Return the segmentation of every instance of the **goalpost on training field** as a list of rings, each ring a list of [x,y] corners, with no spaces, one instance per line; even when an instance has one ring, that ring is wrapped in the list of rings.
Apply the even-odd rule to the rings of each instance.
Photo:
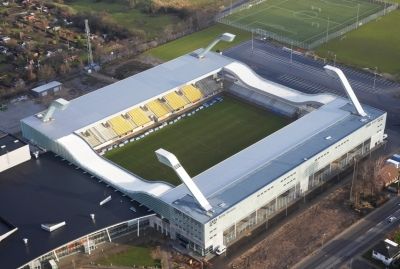
[[[318,7],[311,5],[311,10],[314,11],[318,11],[320,14],[322,12],[322,8],[320,7]]]

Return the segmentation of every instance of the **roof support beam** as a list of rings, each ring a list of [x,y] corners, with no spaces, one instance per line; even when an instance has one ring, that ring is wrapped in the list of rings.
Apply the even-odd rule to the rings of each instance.
[[[345,75],[341,69],[329,65],[325,65],[324,68],[328,75],[329,75],[334,78],[339,78],[340,81],[342,85],[345,90],[347,95],[351,101],[357,112],[357,114],[363,117],[367,116],[366,112],[363,109],[351,86]]]
[[[195,199],[202,208],[206,211],[211,211],[212,207],[208,201],[189,175],[179,162],[175,155],[163,149],[159,149],[155,152],[157,157],[160,162],[172,168],[176,173],[189,190]]]

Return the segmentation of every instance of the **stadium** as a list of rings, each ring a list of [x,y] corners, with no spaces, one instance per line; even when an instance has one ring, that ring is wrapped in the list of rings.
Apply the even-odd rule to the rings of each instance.
[[[224,251],[227,247],[312,190],[350,166],[356,159],[369,153],[383,142],[386,119],[386,112],[360,104],[341,70],[331,66],[325,67],[327,73],[340,82],[349,99],[329,94],[306,94],[269,81],[256,74],[249,66],[221,54],[209,51],[210,47],[204,50],[200,49],[70,101],[58,99],[47,110],[22,120],[21,129],[25,138],[45,151],[50,151],[76,165],[108,185],[154,211],[155,215],[150,221],[151,226],[188,249],[203,256]],[[135,162],[143,164],[135,166],[130,164]],[[146,144],[157,145],[153,149]]]

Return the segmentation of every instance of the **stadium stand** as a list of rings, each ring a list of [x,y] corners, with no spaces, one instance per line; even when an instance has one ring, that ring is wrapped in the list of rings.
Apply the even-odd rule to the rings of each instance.
[[[188,103],[188,102],[183,96],[179,95],[174,91],[175,92],[171,92],[164,96],[164,97],[167,102],[172,108],[172,109],[177,110],[181,109],[187,105]]]
[[[103,137],[104,141],[109,141],[117,137],[117,135],[113,130],[112,128],[108,127],[107,127],[101,123],[92,128],[90,129],[94,130],[95,135],[97,133]]]
[[[117,116],[108,120],[108,122],[114,131],[120,136],[121,136],[133,130],[135,128],[131,124],[120,115],[118,116]]]
[[[133,122],[138,126],[143,126],[150,122],[151,120],[141,108],[135,108],[129,111],[128,110],[128,115],[132,118]]]
[[[107,141],[101,134],[98,130],[93,127],[91,128],[89,128],[88,131],[92,134],[97,137],[100,142],[103,143]]]
[[[159,119],[171,113],[168,108],[157,99],[155,100],[153,100],[146,104],[146,105],[154,114]]]
[[[91,133],[90,132],[89,130],[84,131],[86,132],[81,132],[82,137],[84,138],[86,142],[88,142],[91,147],[95,147],[99,145],[100,144],[102,143]]]
[[[186,85],[181,88],[181,90],[182,92],[191,103],[194,103],[202,99],[203,97],[203,95],[199,89],[192,85]]]
[[[256,91],[257,90],[251,90],[245,87],[235,84],[234,84],[227,90],[232,94],[239,97],[249,101],[260,106],[267,108],[277,113],[285,116],[292,117],[298,112],[298,108],[294,105],[284,102],[272,97],[265,93]]]
[[[213,95],[218,92],[220,91],[220,87],[216,81],[214,79],[210,78],[206,78],[197,82],[195,86],[199,89],[204,96],[208,96]]]

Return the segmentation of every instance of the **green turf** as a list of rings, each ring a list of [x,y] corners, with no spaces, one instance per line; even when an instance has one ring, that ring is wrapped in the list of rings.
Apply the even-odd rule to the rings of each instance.
[[[400,11],[397,10],[378,20],[363,26],[356,30],[346,34],[344,37],[333,40],[321,46],[317,49],[317,53],[324,57],[331,57],[332,53],[337,55],[338,61],[354,66],[364,68],[369,68],[373,69],[378,66],[378,72],[389,73],[396,76],[400,80],[400,31]]]
[[[378,4],[363,0],[355,0],[351,1],[347,0],[267,0],[260,4],[254,5],[251,7],[234,13],[226,17],[227,20],[254,29],[258,28],[263,29],[299,42],[311,43],[324,37],[327,32],[335,32],[357,21],[357,12],[359,15],[359,20],[383,9],[383,5]]]
[[[230,43],[224,42],[220,42],[213,50],[223,50],[236,45],[242,42],[251,38],[251,34],[245,31],[240,30],[226,25],[221,24],[217,24],[203,30],[186,36],[165,44],[157,47],[148,51],[147,53],[153,56],[165,61],[173,59],[182,55],[186,54],[199,48],[205,47],[215,38],[222,33],[227,32],[233,33],[237,36],[234,41]]]
[[[123,252],[116,254],[106,256],[98,260],[97,263],[103,265],[107,266],[111,265],[116,266],[127,266],[131,267],[136,266],[144,266],[148,267],[153,266],[160,266],[160,261],[156,260],[151,257],[151,249],[147,247],[142,247],[134,246]]]
[[[148,180],[162,180],[177,185],[181,182],[171,169],[159,163],[153,151],[163,148],[174,153],[191,176],[196,175],[272,133],[290,122],[289,120],[238,100],[231,97],[225,96],[223,101],[200,111],[193,116],[185,118],[173,125],[168,126],[138,141],[132,142],[125,146],[108,152],[105,157]]]

